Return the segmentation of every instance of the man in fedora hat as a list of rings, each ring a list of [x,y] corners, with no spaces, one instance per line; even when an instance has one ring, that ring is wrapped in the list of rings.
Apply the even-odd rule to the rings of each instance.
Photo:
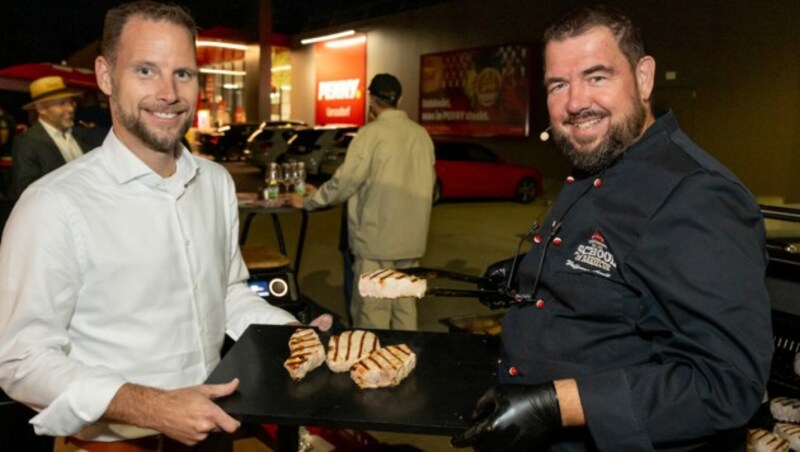
[[[32,183],[49,172],[82,155],[102,143],[102,134],[86,128],[74,127],[75,98],[81,94],[68,88],[60,76],[48,76],[37,79],[30,84],[31,102],[25,105],[23,109],[35,111],[38,119],[25,133],[15,138],[12,151],[13,164],[12,170],[11,196],[18,197]]]

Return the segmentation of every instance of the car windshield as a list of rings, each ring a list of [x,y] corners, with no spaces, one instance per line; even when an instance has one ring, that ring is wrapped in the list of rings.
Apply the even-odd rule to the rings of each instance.
[[[326,131],[324,130],[303,130],[305,131],[300,131],[296,134],[294,136],[291,142],[291,146],[302,146],[306,147],[313,146],[321,135]]]

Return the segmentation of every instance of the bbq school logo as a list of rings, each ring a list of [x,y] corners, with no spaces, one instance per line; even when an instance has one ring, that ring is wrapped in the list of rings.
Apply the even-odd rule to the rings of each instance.
[[[614,255],[609,251],[604,238],[596,231],[590,238],[587,243],[579,245],[573,254],[573,259],[568,259],[566,265],[573,269],[593,273],[608,278],[611,276],[611,271],[615,270],[617,266]]]

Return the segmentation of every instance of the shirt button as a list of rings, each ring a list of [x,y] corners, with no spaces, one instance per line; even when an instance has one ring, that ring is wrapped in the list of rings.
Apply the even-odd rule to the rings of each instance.
[[[513,377],[514,377],[518,375],[518,370],[515,366],[511,366],[508,370],[508,374]]]
[[[602,180],[599,178],[598,178],[594,180],[593,184],[595,188],[600,188],[603,184]]]
[[[538,244],[542,242],[542,236],[538,234],[534,236],[534,241],[537,245]]]
[[[545,305],[545,303],[543,299],[538,299],[535,305],[537,309],[543,309]]]
[[[559,237],[555,237],[553,240],[553,245],[556,246],[560,245],[562,243],[562,239]]]
[[[566,183],[569,184],[571,184],[575,182],[575,178],[572,176],[568,176],[566,179]]]
[[[190,243],[191,244],[189,240],[186,240],[185,243],[185,245],[187,248],[190,247]]]

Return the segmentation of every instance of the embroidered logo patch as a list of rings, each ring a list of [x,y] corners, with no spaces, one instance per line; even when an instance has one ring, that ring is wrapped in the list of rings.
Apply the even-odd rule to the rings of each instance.
[[[604,238],[596,231],[590,238],[587,243],[579,245],[573,255],[573,259],[568,259],[566,265],[573,269],[593,273],[607,278],[611,276],[611,271],[617,267],[614,255],[609,251]]]

